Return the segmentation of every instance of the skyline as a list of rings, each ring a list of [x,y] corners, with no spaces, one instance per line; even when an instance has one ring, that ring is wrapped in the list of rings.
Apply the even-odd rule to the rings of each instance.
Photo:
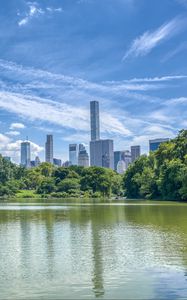
[[[180,129],[187,127],[186,115],[187,101],[187,66],[185,60],[187,45],[185,38],[187,27],[187,23],[185,19],[187,12],[187,1],[177,0],[156,1],[150,4],[148,0],[115,0],[115,5],[112,0],[104,1],[93,0],[65,1],[38,1],[30,2],[19,0],[2,4],[2,9],[0,13],[1,34],[0,65],[1,76],[0,81],[0,152],[4,155],[13,156],[13,161],[19,162],[20,143],[28,135],[30,140],[35,141],[31,145],[33,156],[39,155],[44,161],[44,147],[46,134],[54,134],[54,156],[60,158],[64,161],[68,159],[68,144],[73,143],[85,143],[87,146],[90,140],[89,111],[89,101],[97,99],[100,103],[101,137],[115,140],[114,150],[129,149],[131,145],[141,145],[142,153],[148,152],[149,139],[174,137]]]

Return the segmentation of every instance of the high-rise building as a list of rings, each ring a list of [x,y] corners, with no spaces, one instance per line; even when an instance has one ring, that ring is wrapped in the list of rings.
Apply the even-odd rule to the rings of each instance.
[[[109,168],[114,169],[114,159],[113,144],[113,140],[107,139],[99,140],[91,141],[90,144],[90,165],[92,166],[96,166]]]
[[[91,141],[99,140],[100,138],[100,130],[99,113],[99,102],[97,101],[91,101],[90,104],[90,117],[91,133]]]
[[[47,135],[46,139],[45,148],[45,161],[50,163],[53,164],[53,135]]]
[[[53,164],[56,166],[61,167],[62,163],[61,159],[54,158],[53,160]]]
[[[31,156],[30,147],[30,142],[26,141],[24,142],[22,142],[21,145],[21,165],[27,168],[29,168],[31,165],[31,158],[30,160]]]
[[[79,148],[78,159],[78,164],[79,166],[88,167],[89,165],[89,156],[84,145],[83,144],[79,144]]]
[[[69,147],[69,159],[70,165],[78,165],[78,145],[76,144],[70,144]]]
[[[126,164],[123,160],[119,160],[121,161],[118,161],[117,166],[117,173],[122,174],[125,172],[127,168]]]
[[[140,157],[141,152],[140,147],[140,145],[135,145],[137,146],[131,146],[131,161],[133,162],[139,157]]]
[[[40,165],[41,163],[39,156],[36,156],[35,159],[35,165],[36,167]]]
[[[165,142],[169,141],[169,138],[159,138],[161,139],[157,139],[149,140],[149,149],[150,153],[151,151],[155,151],[159,148],[160,144]]]
[[[3,156],[3,158],[7,161],[11,162],[11,157],[7,156]]]
[[[128,150],[124,150],[126,151],[122,151],[121,158],[125,163],[126,165],[126,170],[131,163],[132,162],[131,158],[132,160],[131,156],[131,152]]]
[[[118,171],[117,170],[117,165],[120,160],[121,162],[121,157],[122,151],[114,151],[114,170]]]

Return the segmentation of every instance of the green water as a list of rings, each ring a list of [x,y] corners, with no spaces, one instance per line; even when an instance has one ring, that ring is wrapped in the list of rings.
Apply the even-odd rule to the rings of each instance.
[[[0,208],[0,299],[89,299],[93,298],[110,299],[187,299],[187,204],[167,202],[146,202],[129,201],[98,204],[80,203],[76,200],[76,203],[33,204],[29,205],[12,203],[1,203]]]

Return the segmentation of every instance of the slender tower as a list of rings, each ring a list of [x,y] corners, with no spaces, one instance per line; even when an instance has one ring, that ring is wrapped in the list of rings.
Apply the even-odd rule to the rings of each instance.
[[[90,104],[90,115],[91,131],[91,141],[99,140],[100,138],[100,131],[99,114],[99,102],[97,101],[91,101]]]
[[[47,137],[45,145],[45,158],[46,162],[48,162],[53,164],[53,135],[47,135]]]

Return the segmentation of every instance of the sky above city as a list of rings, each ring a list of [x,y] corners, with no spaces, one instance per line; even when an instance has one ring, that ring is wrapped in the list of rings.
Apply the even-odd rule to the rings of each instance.
[[[54,134],[54,155],[64,161],[68,159],[68,143],[84,143],[89,146],[90,135],[89,104],[90,100],[98,100],[100,104],[101,137],[114,139],[114,150],[128,150],[131,145],[141,145],[143,153],[147,152],[149,139],[171,137],[176,136],[177,132],[187,126],[187,0],[44,0],[40,1],[8,0],[2,0],[0,10],[0,130],[0,154],[11,156],[15,162],[19,162],[20,148],[20,142],[27,138],[31,141],[32,157],[38,155],[44,160],[44,146],[47,134]]]

